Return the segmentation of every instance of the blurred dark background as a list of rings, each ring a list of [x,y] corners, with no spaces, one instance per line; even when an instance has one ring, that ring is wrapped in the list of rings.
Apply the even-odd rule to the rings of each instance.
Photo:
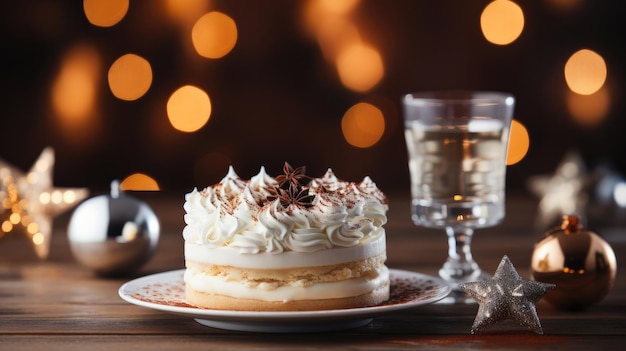
[[[626,59],[623,36],[626,18],[622,2],[603,0],[516,0],[524,13],[525,25],[520,37],[507,46],[487,42],[480,29],[480,14],[490,1],[420,0],[359,0],[349,14],[364,40],[379,50],[386,70],[381,81],[369,90],[357,92],[343,86],[333,65],[326,60],[316,39],[304,29],[302,12],[308,1],[278,0],[206,1],[206,9],[223,12],[235,20],[239,37],[233,50],[221,59],[190,58],[188,34],[166,14],[165,1],[131,0],[126,16],[113,27],[96,27],[86,19],[82,1],[25,0],[0,3],[0,22],[2,59],[0,65],[0,158],[26,171],[46,146],[54,147],[56,158],[54,181],[57,186],[88,187],[96,191],[108,188],[110,182],[140,171],[154,178],[164,190],[185,192],[220,181],[231,163],[242,178],[252,177],[263,164],[273,176],[279,172],[285,160],[296,166],[305,165],[310,176],[321,176],[330,166],[340,178],[357,181],[368,174],[385,191],[408,190],[409,182],[400,103],[401,95],[417,90],[456,89],[500,90],[513,93],[518,98],[514,117],[525,125],[530,135],[530,148],[524,160],[507,168],[508,188],[523,191],[531,175],[552,173],[567,151],[579,151],[590,170],[605,162],[623,174],[626,169],[625,105],[623,97]],[[96,130],[86,138],[71,138],[64,132],[50,103],[51,90],[66,53],[78,44],[90,45],[98,54],[102,64],[97,96]],[[605,59],[608,75],[602,90],[608,98],[608,108],[594,125],[577,124],[567,103],[571,95],[563,76],[564,63],[576,51],[586,48],[597,52]],[[194,133],[177,132],[169,124],[165,106],[170,93],[185,83],[203,88],[211,97],[212,113],[208,124]],[[154,77],[148,93],[133,102],[116,99],[107,86],[107,71],[112,62],[125,53],[139,54],[150,62]],[[342,134],[341,119],[347,109],[359,102],[372,102],[385,113],[385,130],[381,139],[369,148],[357,148],[347,143]]]

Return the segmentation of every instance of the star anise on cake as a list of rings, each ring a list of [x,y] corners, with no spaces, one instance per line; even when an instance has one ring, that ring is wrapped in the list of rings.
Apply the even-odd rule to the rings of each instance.
[[[294,205],[306,207],[312,207],[315,195],[309,194],[309,189],[306,187],[297,188],[291,187],[286,190],[275,186],[273,193],[274,193],[273,198],[278,199],[283,207],[287,207],[291,205]]]
[[[299,167],[294,170],[289,163],[285,162],[283,169],[284,174],[276,177],[275,178],[279,185],[270,190],[272,194],[268,199],[272,200],[278,199],[283,206],[286,207],[293,205],[308,207],[312,206],[315,196],[316,195],[309,194],[309,187],[305,186],[305,181],[309,180],[309,177],[305,175],[305,167]]]
[[[309,177],[305,175],[306,167],[302,166],[295,169],[286,161],[283,166],[283,172],[284,174],[276,176],[275,179],[278,183],[280,187],[284,189],[286,185],[287,186],[303,186],[305,182]]]

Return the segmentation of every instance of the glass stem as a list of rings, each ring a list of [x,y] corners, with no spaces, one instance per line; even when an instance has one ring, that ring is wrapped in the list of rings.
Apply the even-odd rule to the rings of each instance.
[[[481,270],[478,265],[473,259],[471,251],[471,241],[473,233],[473,229],[465,227],[447,227],[446,230],[448,237],[448,259],[438,273],[445,280],[458,284],[464,282],[477,280],[481,274]]]

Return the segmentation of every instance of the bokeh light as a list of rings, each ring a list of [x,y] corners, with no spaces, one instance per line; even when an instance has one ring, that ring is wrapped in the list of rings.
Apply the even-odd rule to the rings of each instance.
[[[516,40],[521,34],[524,28],[524,15],[522,10],[519,5],[509,0],[494,0],[485,7],[480,18],[480,24],[484,37],[491,43],[499,45],[506,45]]]
[[[329,13],[341,15],[345,15],[352,11],[355,7],[359,4],[360,0],[315,0],[323,10],[324,11]]]
[[[525,126],[519,121],[514,119],[511,124],[506,164],[511,165],[518,163],[523,159],[529,150],[530,140],[528,132]]]
[[[376,144],[384,134],[385,128],[385,119],[381,110],[372,104],[362,102],[356,104],[349,109],[344,115],[341,122],[342,131],[345,139],[350,145],[361,148],[367,148]]]
[[[238,35],[236,23],[232,18],[225,14],[217,11],[212,11],[202,16],[195,24],[192,29],[192,42],[195,49],[200,56],[214,59],[223,57],[231,51],[236,44]]]
[[[120,184],[120,189],[124,191],[157,191],[161,189],[155,179],[143,173],[134,173],[125,178]]]
[[[184,24],[195,21],[203,14],[206,13],[210,5],[210,0],[165,0],[165,7],[168,14],[176,21]]]
[[[620,182],[615,186],[613,194],[613,197],[617,205],[623,208],[626,207],[626,182]]]
[[[597,126],[607,117],[610,106],[610,99],[608,91],[606,88],[602,88],[595,93],[588,95],[582,95],[571,92],[567,93],[566,101],[568,110],[571,116],[576,123],[584,127],[589,127],[589,128]]]
[[[361,42],[361,37],[357,27],[350,21],[342,17],[334,16],[336,17],[326,18],[316,25],[317,29],[316,30],[315,36],[325,58],[330,62],[334,62],[340,50],[353,44],[357,44]]]
[[[357,7],[360,2],[359,0],[309,0],[304,3],[303,9],[302,7],[303,21],[306,27],[315,32],[319,25],[323,24],[324,22],[328,20],[332,21],[338,18],[342,18],[344,19]]]
[[[385,70],[383,59],[378,49],[362,40],[358,26],[353,22],[351,14],[359,4],[360,0],[308,0],[303,8],[303,20],[305,27],[317,41],[324,56],[335,67],[340,80],[344,87],[357,92],[364,92],[368,91],[378,84],[384,76]]]
[[[565,80],[569,88],[574,92],[583,95],[589,95],[594,93],[600,89],[604,84],[607,76],[607,68],[604,59],[597,53],[588,49],[581,49],[572,55],[565,64],[564,71]]]
[[[58,75],[54,79],[51,89],[51,102],[52,108],[59,122],[61,128],[68,140],[83,141],[89,138],[97,128],[96,120],[97,112],[97,96],[102,66],[100,56],[93,47],[86,45],[78,45],[67,52],[63,57]]]
[[[203,90],[195,86],[190,85],[186,85],[175,91],[170,97],[167,103],[167,114],[170,122],[175,129],[185,132],[193,132],[203,127],[208,121],[211,115],[212,107],[210,99],[207,93]]]
[[[342,83],[346,88],[359,92],[365,92],[371,89],[378,84],[384,75],[384,64],[381,56],[377,49],[369,45],[362,43],[355,43],[341,49],[336,59],[336,66],[339,77]]]
[[[122,100],[132,101],[141,97],[147,92],[151,85],[152,81],[152,70],[150,64],[146,59],[134,54],[126,54],[117,59],[111,66],[108,72],[108,78],[109,86],[113,95]]]
[[[110,27],[115,25],[121,21],[127,13],[129,6],[129,0],[83,0],[83,6],[84,12],[89,22],[94,25],[102,27]]]

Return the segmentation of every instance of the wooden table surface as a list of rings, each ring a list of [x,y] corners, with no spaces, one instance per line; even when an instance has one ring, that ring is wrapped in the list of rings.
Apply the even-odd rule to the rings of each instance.
[[[189,318],[138,306],[123,301],[118,295],[118,289],[125,282],[141,276],[183,268],[182,211],[183,194],[161,193],[136,194],[153,208],[161,222],[161,238],[154,257],[137,272],[122,278],[102,278],[77,263],[70,252],[66,228],[71,211],[55,219],[50,258],[44,261],[37,260],[25,237],[12,233],[0,239],[0,350],[118,350],[135,349],[158,350],[262,350],[273,349],[296,350],[348,349],[357,350],[424,349],[433,350],[466,349],[500,349],[519,350],[538,349],[565,350],[616,349],[626,344],[626,282],[624,278],[626,246],[626,227],[606,228],[601,233],[614,249],[618,260],[617,276],[614,288],[603,301],[580,312],[559,311],[543,299],[536,306],[545,335],[538,335],[510,321],[501,322],[479,335],[471,335],[470,330],[477,311],[477,305],[452,305],[432,304],[377,317],[369,325],[351,330],[320,333],[282,334],[239,332],[206,327]],[[522,277],[529,280],[528,268],[534,243],[541,237],[541,230],[534,229],[533,222],[537,212],[536,200],[523,195],[509,195],[507,202],[507,218],[501,226],[477,231],[473,245],[474,256],[484,270],[492,274],[503,256],[507,254]],[[442,232],[414,227],[409,217],[409,199],[405,196],[390,196],[391,207],[387,226],[389,267],[435,275],[446,254],[446,238]]]

